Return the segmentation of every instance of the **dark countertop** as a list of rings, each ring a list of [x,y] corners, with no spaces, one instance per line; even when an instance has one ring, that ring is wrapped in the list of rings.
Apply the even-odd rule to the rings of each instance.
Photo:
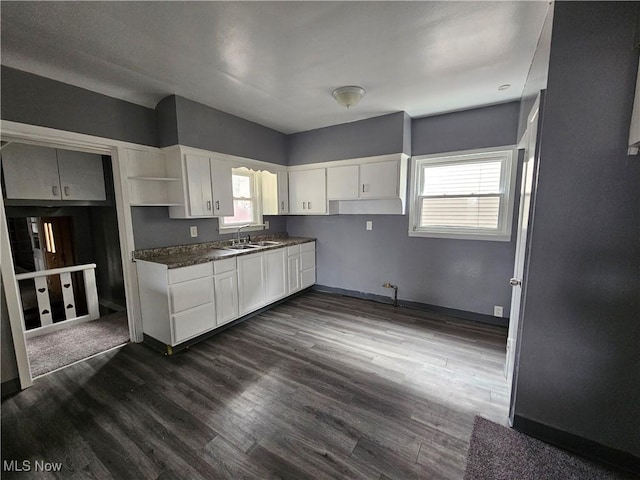
[[[165,265],[170,269],[184,267],[244,255],[311,242],[317,239],[302,237],[268,236],[256,237],[255,242],[264,241],[277,241],[278,245],[269,245],[243,250],[232,250],[224,249],[231,247],[231,241],[221,241],[150,249],[133,251],[133,259],[157,263]]]

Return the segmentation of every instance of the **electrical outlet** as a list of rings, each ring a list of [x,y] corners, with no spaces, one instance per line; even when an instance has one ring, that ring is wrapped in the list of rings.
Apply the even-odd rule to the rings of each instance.
[[[268,220],[266,221],[264,221],[264,227],[265,229],[269,229],[270,223]]]
[[[501,306],[496,306],[498,305],[494,306],[494,316],[497,317],[503,317],[503,307]]]
[[[198,233],[197,226],[191,226],[190,229],[190,235],[193,239],[194,238],[198,236]]]
[[[372,221],[367,221],[366,224],[366,230],[371,231],[372,229]]]

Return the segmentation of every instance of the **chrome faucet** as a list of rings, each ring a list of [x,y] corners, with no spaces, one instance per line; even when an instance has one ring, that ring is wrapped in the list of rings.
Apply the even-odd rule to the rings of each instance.
[[[237,227],[236,235],[236,239],[233,239],[233,244],[240,244],[241,242],[240,237],[240,233],[241,229],[252,226],[250,225],[252,224],[248,224],[244,225]]]

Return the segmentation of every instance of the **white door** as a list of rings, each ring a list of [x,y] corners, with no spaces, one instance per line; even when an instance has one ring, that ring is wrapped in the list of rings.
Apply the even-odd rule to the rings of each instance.
[[[525,260],[525,256],[528,232],[534,171],[539,108],[539,96],[534,104],[528,118],[527,129],[525,133],[525,147],[520,197],[520,203],[513,278],[509,281],[513,288],[512,295],[505,367],[505,374],[509,387],[509,396],[512,388],[514,369],[522,292],[522,283]]]
[[[241,316],[257,309],[265,305],[264,258],[262,253],[257,253],[253,254],[237,256],[238,278],[239,312]]]
[[[300,262],[300,255],[296,254],[288,257],[288,293],[291,294],[301,289]]]
[[[104,176],[102,157],[99,155],[68,150],[56,149],[63,200],[106,200],[106,196]]]
[[[379,162],[360,165],[360,198],[379,198],[396,197],[398,188],[399,162],[395,160],[391,161]]]
[[[232,271],[215,275],[214,280],[214,284],[216,311],[216,325],[219,326],[238,318],[238,296],[237,273],[235,269]]]
[[[347,165],[327,168],[327,200],[340,200],[357,199],[359,191],[359,165]]]
[[[265,285],[266,305],[286,296],[288,287],[287,282],[287,273],[286,248],[280,248],[282,249],[268,250],[264,252],[265,274]]]
[[[186,154],[185,159],[189,205],[189,214],[194,217],[201,216],[213,216],[212,192],[211,183],[210,165],[209,158],[196,156]]]
[[[231,166],[225,162],[211,158],[210,164],[213,208],[213,216],[234,216],[233,193],[232,171]]]
[[[16,143],[12,143],[2,148],[2,168],[4,172],[7,199],[52,200],[61,200],[61,193],[56,153],[54,148],[43,147]]]

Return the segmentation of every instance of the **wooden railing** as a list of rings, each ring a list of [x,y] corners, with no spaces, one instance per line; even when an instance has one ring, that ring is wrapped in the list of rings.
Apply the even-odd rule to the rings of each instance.
[[[64,328],[79,323],[99,318],[99,307],[95,275],[96,264],[87,264],[19,274],[15,276],[17,281],[33,279],[35,283],[36,295],[41,326],[27,331],[25,325],[25,337],[30,338]],[[53,323],[52,311],[47,278],[54,275],[59,275],[64,305],[65,321]],[[84,287],[88,314],[77,316],[76,305],[71,272],[83,272]]]

